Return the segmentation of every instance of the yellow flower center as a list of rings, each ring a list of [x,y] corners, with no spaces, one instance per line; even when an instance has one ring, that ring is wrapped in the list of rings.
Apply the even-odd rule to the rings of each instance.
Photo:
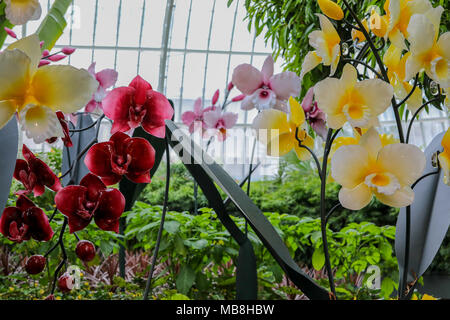
[[[399,182],[397,178],[393,175],[389,173],[384,172],[377,172],[368,175],[365,179],[365,184],[371,188],[375,191],[379,193],[387,195],[391,195],[395,193],[401,187]]]
[[[26,121],[31,124],[31,122],[34,126],[38,126],[43,120],[46,120],[47,116],[45,109],[37,106],[36,106],[29,109],[26,114]]]

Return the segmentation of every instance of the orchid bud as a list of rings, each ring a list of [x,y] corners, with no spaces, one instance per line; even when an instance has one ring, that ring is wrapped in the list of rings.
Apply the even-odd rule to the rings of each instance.
[[[76,50],[75,48],[69,47],[64,47],[61,51],[62,53],[66,55],[70,55],[74,53]]]
[[[15,32],[9,28],[5,27],[4,28],[5,32],[11,37],[17,39],[17,36]]]
[[[219,90],[216,90],[213,96],[212,101],[212,105],[215,105],[217,102],[219,98],[220,92]]]
[[[229,91],[230,91],[234,88],[234,84],[231,82],[229,82],[227,89]]]
[[[41,41],[40,44],[40,48],[42,48],[45,42],[43,41]]]
[[[42,57],[46,57],[50,55],[50,54],[49,50],[45,49],[42,53]]]
[[[44,66],[49,65],[51,62],[47,60],[41,60],[38,66],[38,68]]]
[[[242,94],[240,95],[239,95],[233,98],[232,101],[232,102],[236,102],[241,101],[247,96],[243,94]]]
[[[60,55],[56,55],[50,56],[48,58],[49,60],[55,62],[59,61],[67,57],[64,55],[62,55],[58,54]]]

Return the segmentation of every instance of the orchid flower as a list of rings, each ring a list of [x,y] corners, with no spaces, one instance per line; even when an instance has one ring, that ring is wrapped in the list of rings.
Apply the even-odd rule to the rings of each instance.
[[[99,85],[96,92],[94,93],[90,102],[86,105],[85,112],[97,112],[103,109],[102,106],[102,102],[108,93],[108,89],[116,84],[118,77],[118,72],[112,69],[105,69],[96,73],[95,70],[96,63],[93,62],[88,69],[88,72],[98,81]]]
[[[337,150],[331,161],[331,174],[334,180],[342,186],[338,197],[343,207],[353,210],[358,210],[368,205],[374,195],[381,202],[392,207],[402,207],[410,205],[414,200],[414,192],[410,187],[421,175],[425,167],[426,160],[423,152],[416,146],[402,143],[390,144],[383,147],[377,131],[371,127],[361,138],[358,145],[351,145],[343,146]]]
[[[334,2],[330,0],[317,0],[319,6],[322,12],[327,16],[332,19],[337,20],[342,20],[344,17],[344,13],[342,9],[339,5]]]
[[[35,156],[26,145],[23,145],[22,153],[25,159],[17,159],[15,169],[13,174],[14,178],[22,183],[26,189],[18,192],[18,194],[28,194],[33,192],[35,197],[42,195],[45,191],[45,187],[57,192],[62,188],[60,181],[47,164]]]
[[[443,147],[443,152],[439,153],[438,158],[440,167],[441,167],[444,173],[444,183],[450,186],[450,130],[449,128],[443,137],[441,144]]]
[[[362,31],[356,29],[352,29],[351,33],[352,39],[353,41],[362,42],[366,40],[366,39]],[[369,27],[368,23],[366,19],[363,19],[361,22],[363,25],[366,31],[369,33]]]
[[[439,34],[439,25],[441,15],[444,9],[440,6],[433,11],[437,12],[433,15],[416,14],[412,16],[408,29],[408,40],[410,43],[410,50],[411,54],[406,61],[405,77],[405,81],[410,79],[423,69],[429,77],[438,83],[444,88],[450,87],[450,31],[443,34],[438,38]]]
[[[26,23],[31,20],[37,20],[40,18],[42,11],[41,6],[38,0],[4,0],[5,5],[6,3],[5,12],[6,18],[14,25],[22,25]]]
[[[9,207],[5,208],[0,218],[0,232],[11,241],[18,243],[28,240],[32,238],[38,241],[50,241],[54,233],[50,225],[47,217],[43,210],[36,206],[31,200],[21,194],[17,199],[15,207]]]
[[[326,139],[327,132],[326,121],[326,116],[324,112],[317,107],[317,102],[313,101],[314,89],[310,88],[307,92],[301,104],[306,116],[306,120],[310,125],[313,130],[320,136],[324,139]]]
[[[232,82],[246,97],[242,100],[241,109],[248,110],[255,108],[259,110],[263,110],[273,108],[278,109],[283,111],[287,111],[286,102],[290,96],[298,96],[300,92],[300,78],[294,73],[288,71],[273,75],[274,69],[274,62],[272,56],[269,55],[265,60],[261,72],[249,64],[243,64],[239,65],[234,69],[232,77]]]
[[[300,160],[308,160],[311,156],[307,149],[299,146],[299,141],[304,145],[311,149],[314,147],[314,139],[308,135],[307,131],[305,114],[301,106],[292,96],[289,100],[290,111],[289,115],[279,110],[274,109],[264,110],[257,115],[253,123],[252,128],[256,130],[256,136],[258,140],[267,146],[267,154],[271,156],[282,156],[294,149],[297,155]]]
[[[214,110],[208,111],[204,113],[204,122],[207,129],[213,129],[215,133],[217,133],[219,141],[224,141],[227,137],[227,130],[232,128],[236,123],[238,119],[238,114],[230,112],[224,112],[219,108],[215,108]]]
[[[339,129],[348,121],[353,127],[362,128],[369,128],[378,122],[377,116],[384,112],[388,107],[393,96],[393,87],[389,84],[380,79],[370,79],[357,82],[357,70],[351,64],[345,64],[341,79],[331,78],[327,78],[316,84],[314,88],[315,98],[319,106],[327,115],[327,123],[330,128],[335,129]]]
[[[22,127],[26,132],[28,137],[33,137],[36,143],[40,143],[51,137],[65,137],[55,111],[61,111],[68,113],[72,113],[85,106],[98,86],[96,82],[86,70],[81,70],[65,65],[59,65],[38,67],[41,56],[41,50],[38,35],[31,35],[12,44],[0,53],[0,129],[18,112]]]
[[[319,17],[321,30],[315,30],[309,34],[309,43],[315,50],[307,53],[302,64],[300,78],[303,79],[304,75],[309,72],[321,63],[326,66],[331,66],[330,76],[334,75],[340,59],[340,44],[341,40],[336,30],[333,25],[327,17],[321,14],[315,14]]]
[[[394,89],[394,93],[397,99],[403,99],[409,94],[413,87],[409,82],[403,80],[405,77],[405,70],[406,62],[410,55],[409,52],[402,56],[401,55],[402,50],[391,44],[387,51],[385,53],[383,57],[383,61],[388,69],[387,74],[390,82]],[[406,102],[407,108],[414,114],[417,110],[422,104],[422,91],[417,85],[415,89]]]
[[[202,99],[198,98],[194,103],[194,111],[187,111],[182,114],[182,122],[189,128],[189,132],[192,133],[195,131],[197,125],[202,128],[202,131],[205,132],[207,127],[204,121],[204,115],[206,112],[214,110],[216,106],[219,96],[219,90],[217,90],[214,95],[212,101],[212,105],[208,107],[203,109],[202,103]]]
[[[132,138],[121,132],[117,132],[111,136],[110,141],[98,143],[92,146],[87,153],[84,161],[88,169],[94,174],[102,178],[103,183],[107,185],[111,185],[115,184],[121,180],[123,175],[133,182],[138,183],[150,183],[150,173],[155,161],[155,150],[146,139],[137,137]]]
[[[119,220],[125,208],[125,198],[119,190],[107,188],[103,182],[95,175],[89,173],[81,180],[79,185],[71,185],[64,188],[57,193],[55,197],[56,206],[59,211],[68,218],[70,234],[79,231],[88,226],[93,218],[99,228],[106,231],[113,231],[117,233],[119,230]]]
[[[103,100],[103,108],[105,115],[113,121],[111,132],[113,134],[117,132],[126,132],[137,127],[142,126],[143,130],[152,135],[161,138],[165,138],[165,120],[172,118],[174,112],[172,106],[164,95],[158,92],[153,90],[151,85],[140,76],[136,76],[129,85],[128,87],[121,87],[113,89]]]
[[[69,132],[69,128],[67,120],[66,121],[65,116],[62,112],[58,111],[56,114],[62,128],[64,136],[62,139],[63,142],[66,147],[72,147],[73,145]],[[46,140],[49,144],[56,142],[58,138],[57,137],[53,137]]]
[[[430,16],[440,16],[441,12],[438,12],[442,9],[433,8],[429,0],[385,0],[384,8],[386,15],[380,17],[377,12],[372,12],[371,22],[370,25],[371,29],[376,35],[384,38],[388,37],[391,42],[397,47],[403,50],[407,50],[407,47],[405,43],[405,39],[408,38],[409,31],[407,30],[411,17],[415,14],[426,14]]]

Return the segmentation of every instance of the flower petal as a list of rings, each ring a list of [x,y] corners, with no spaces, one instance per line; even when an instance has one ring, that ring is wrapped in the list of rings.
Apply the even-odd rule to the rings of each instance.
[[[182,117],[182,121],[185,125],[190,126],[195,120],[197,116],[196,115],[193,111],[187,111],[183,113],[181,119]]]
[[[130,87],[120,87],[114,89],[103,99],[102,104],[104,113],[107,117],[115,122],[126,123],[128,120],[129,113],[129,109],[131,105],[131,101],[135,91],[135,89]],[[113,134],[116,132],[112,132]]]
[[[361,81],[355,84],[354,90],[358,92],[365,102],[365,105],[369,107],[372,117],[377,116],[384,112],[390,105],[393,94],[393,87],[388,83],[380,79],[370,79]]]
[[[382,149],[382,145],[380,137],[378,133],[374,128],[370,128],[360,139],[359,144],[360,145],[366,149],[369,155],[369,156],[372,160],[376,160],[378,156],[379,151]]]
[[[37,68],[42,56],[41,51],[39,38],[37,34],[34,34],[27,37],[21,39],[15,42],[8,46],[6,50],[9,51],[17,49],[24,53],[30,59],[30,63],[29,67],[30,75],[34,74]]]
[[[110,175],[112,171],[111,163],[112,155],[114,151],[114,147],[112,143],[108,141],[106,142],[98,143],[92,146],[87,153],[84,162],[89,171],[98,176],[102,177],[106,177]]]
[[[311,154],[306,148],[302,147],[299,146],[297,141],[293,141],[296,154],[299,159],[299,160],[304,161],[310,160],[312,156]],[[302,145],[306,146],[310,149],[313,150],[314,146],[314,140],[308,135],[306,135],[306,138],[302,140]]]
[[[256,90],[263,84],[264,78],[263,74],[257,69],[249,64],[241,64],[236,67],[233,72],[232,78],[232,82],[236,87],[239,91],[240,90],[243,94],[250,95]]]
[[[372,199],[372,193],[369,187],[365,183],[361,183],[353,188],[352,189],[344,187],[340,189],[339,196],[339,201],[343,207],[352,210],[359,210],[363,208],[369,204]]]
[[[424,153],[416,146],[408,144],[397,143],[395,144],[391,144],[384,147],[380,150],[377,163],[388,172],[396,176],[402,185],[410,186],[413,183],[420,177],[425,167],[426,161]]]
[[[95,222],[100,229],[107,231],[119,232],[119,219],[123,213],[125,206],[125,198],[119,190],[115,189],[108,189],[102,193],[99,199],[98,205],[96,209],[94,214],[94,218]]]
[[[95,74],[97,81],[99,81],[100,86],[104,88],[108,88],[114,86],[117,81],[118,77],[118,72],[112,69],[105,69]]]
[[[134,100],[135,104],[139,105],[143,105],[146,103],[147,99],[147,91],[152,90],[152,86],[146,81],[141,77],[138,74],[132,81],[129,85],[129,87],[131,87],[135,89]]]
[[[4,101],[0,101],[0,129],[4,127],[12,118],[14,115],[16,111],[16,103],[12,100],[6,100]]]
[[[369,162],[369,154],[366,149],[358,145],[347,145],[339,148],[335,153],[331,161],[331,174],[334,180],[346,188],[352,189],[362,183],[367,175],[367,173]]]
[[[35,240],[40,241],[48,241],[52,238],[54,233],[49,223],[48,218],[42,209],[35,207],[30,207],[24,214],[24,221],[29,227],[29,233]]]
[[[68,217],[68,221],[70,233],[72,233],[84,229],[90,223],[91,219],[84,219],[80,217],[77,213],[80,203],[84,203],[86,199],[87,192],[87,188],[83,186],[76,186],[72,185],[64,188],[57,193],[55,197],[55,202],[56,206],[60,212],[64,215]]]
[[[282,73],[275,75],[270,78],[270,85],[271,89],[275,92],[277,99],[284,100],[288,100],[290,96],[296,97],[300,94],[301,86],[301,79],[293,72],[287,71]]]
[[[302,82],[304,75],[312,70],[318,65],[322,62],[322,58],[318,55],[316,51],[309,51],[306,55],[302,64],[301,69],[300,78]]]
[[[340,6],[334,2],[329,0],[317,0],[318,4],[322,12],[327,16],[332,19],[337,20],[342,20],[344,17],[344,13]]]
[[[256,136],[259,141],[265,144],[269,143],[273,139],[281,135],[289,132],[289,126],[287,118],[287,114],[281,111],[273,109],[268,109],[261,112],[256,116],[253,122],[252,127],[256,132]]]
[[[265,60],[262,68],[261,71],[264,77],[264,81],[266,82],[270,81],[269,80],[272,76],[274,72],[274,61],[272,56],[270,54]]]
[[[378,200],[386,205],[393,207],[399,208],[407,206],[412,204],[414,200],[414,192],[410,187],[406,186],[398,190],[392,195],[388,195],[376,192],[375,195]]]
[[[96,176],[91,173],[89,173],[85,176],[84,176],[80,182],[80,185],[86,187],[87,190],[86,195],[88,200],[96,202],[98,199],[102,191],[106,190],[106,186],[105,185],[100,178]]]
[[[98,82],[85,70],[63,65],[53,65],[39,68],[35,74],[32,83],[34,96],[39,103],[56,111],[60,110],[66,113],[74,112],[85,106],[91,100],[93,93],[98,89]]]
[[[29,104],[19,112],[19,117],[22,130],[24,130],[28,139],[33,139],[36,144],[42,143],[46,140],[53,137],[65,137],[64,132],[60,122],[55,112],[51,109],[46,107]]]
[[[5,14],[8,20],[14,25],[22,25],[26,23],[31,20],[37,20],[40,18],[42,11],[39,1],[37,0],[20,1],[14,0],[5,0],[6,6],[5,10]]]
[[[162,94],[158,92],[150,89],[147,93],[147,101],[145,105],[147,108],[147,112],[141,124],[142,128],[148,133],[156,137],[161,138],[165,138],[165,120],[169,120],[173,118],[174,111],[171,105],[166,97]]]
[[[238,119],[238,115],[237,113],[229,112],[224,112],[222,116],[224,123],[226,129],[230,129],[236,125]]]
[[[29,78],[30,59],[26,54],[18,50],[9,51],[11,50],[6,50],[0,53],[0,101],[7,100],[15,101],[16,104],[16,108],[22,105],[27,89]]]
[[[410,43],[410,51],[412,55],[417,55],[428,51],[432,49],[435,39],[435,29],[431,21],[429,21],[425,15],[418,14],[414,14],[411,18],[407,29],[408,35],[408,40]]]
[[[146,174],[152,169],[155,161],[155,150],[147,140],[142,138],[132,138],[127,147],[126,153],[130,155],[132,159],[128,169],[128,172],[139,174],[139,175]]]
[[[285,155],[292,150],[297,142],[296,141],[293,134],[290,132],[286,133],[284,133],[280,135],[276,136],[272,139],[270,141],[267,145],[267,154],[271,156],[279,157]]]
[[[305,114],[303,108],[300,106],[299,102],[292,97],[289,98],[290,114],[290,120],[298,127],[302,125],[305,121]]]

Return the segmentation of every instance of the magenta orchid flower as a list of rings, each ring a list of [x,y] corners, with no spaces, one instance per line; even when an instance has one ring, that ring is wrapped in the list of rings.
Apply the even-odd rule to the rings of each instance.
[[[259,110],[274,108],[282,111],[287,112],[287,101],[290,96],[298,97],[301,87],[301,82],[299,77],[293,72],[284,72],[274,75],[274,62],[272,56],[269,55],[266,59],[261,70],[261,71],[249,64],[241,64],[234,69],[232,77],[232,83],[246,96],[243,100],[241,106],[242,110],[249,110],[255,108]]]
[[[213,129],[218,136],[218,141],[224,141],[227,137],[227,129],[231,129],[236,123],[238,119],[238,114],[230,112],[224,112],[219,108],[215,108],[214,110],[208,111],[204,113],[204,122],[208,129]]]
[[[313,101],[314,91],[312,86],[307,92],[301,104],[304,111],[305,115],[307,121],[315,132],[324,139],[326,139],[327,134],[326,119],[326,115],[322,110],[318,108],[317,102]]]
[[[95,70],[96,63],[94,61],[88,69],[88,72],[98,81],[99,85],[97,91],[93,95],[91,101],[87,104],[85,108],[86,112],[92,112],[96,111],[103,110],[102,103],[103,99],[106,97],[109,92],[108,89],[116,84],[118,77],[118,72],[112,69],[105,69],[96,73]]]
[[[207,128],[207,127],[204,121],[204,114],[209,111],[216,109],[216,105],[218,101],[220,92],[217,89],[213,96],[212,101],[212,105],[206,108],[203,108],[202,99],[198,98],[194,103],[194,111],[187,111],[182,114],[182,122],[189,128],[189,132],[192,133],[195,131],[197,125],[202,128],[203,134]]]

